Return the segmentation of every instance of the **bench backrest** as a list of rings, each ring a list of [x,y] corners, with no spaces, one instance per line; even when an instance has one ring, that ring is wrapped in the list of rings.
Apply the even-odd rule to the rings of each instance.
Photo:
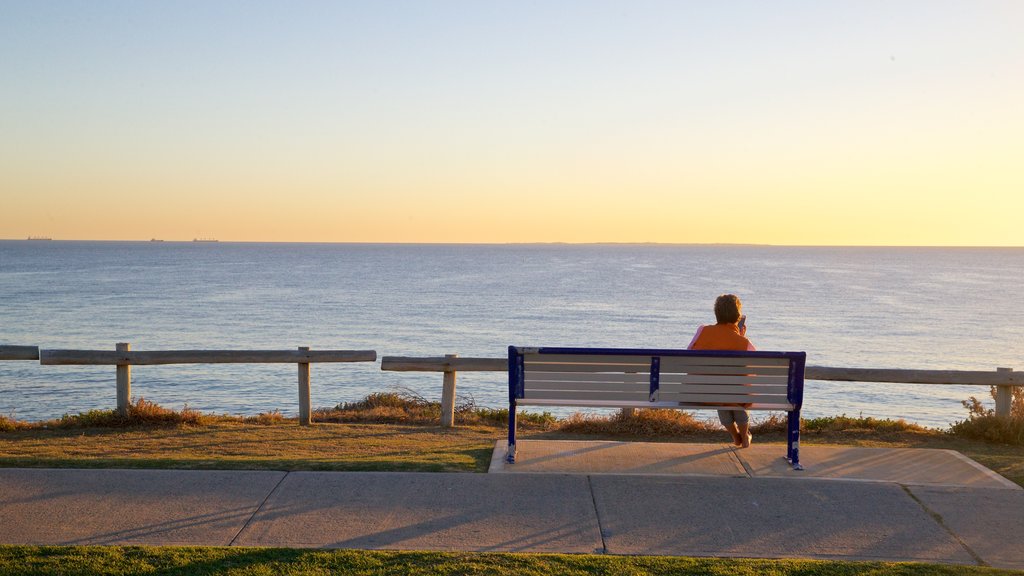
[[[654,407],[689,406],[710,408],[741,403],[755,409],[797,410],[802,405],[805,352],[767,352],[701,351],[664,349],[534,348],[509,346],[509,384],[510,402],[539,405]]]

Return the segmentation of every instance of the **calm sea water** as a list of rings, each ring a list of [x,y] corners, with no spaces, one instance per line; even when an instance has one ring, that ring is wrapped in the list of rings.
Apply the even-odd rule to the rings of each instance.
[[[761,350],[804,350],[811,365],[864,367],[992,370],[999,365],[1024,370],[1024,249],[830,248],[634,245],[403,245],[0,241],[0,343],[55,348],[113,349],[116,342],[130,342],[134,350],[185,349],[283,349],[304,346],[325,349],[374,349],[380,355],[444,355],[503,357],[509,344],[536,346],[685,347],[698,324],[713,322],[712,302],[719,293],[734,292],[743,298],[751,339]],[[134,394],[172,408],[187,406],[218,413],[297,412],[295,365],[136,366],[132,373]],[[986,387],[850,383],[808,381],[803,415],[810,417],[841,414],[901,418],[941,428],[966,415],[959,401],[973,394],[988,399]],[[51,366],[0,361],[0,413],[33,421],[115,404],[114,367]],[[313,364],[312,403],[322,408],[378,391],[408,388],[430,399],[440,398],[441,374],[380,372],[378,364]],[[459,373],[458,391],[483,406],[505,406],[506,384],[504,373]]]

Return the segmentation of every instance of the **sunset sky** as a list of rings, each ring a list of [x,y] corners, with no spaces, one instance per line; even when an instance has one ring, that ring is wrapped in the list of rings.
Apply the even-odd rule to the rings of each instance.
[[[142,2],[3,0],[0,11],[0,238],[184,240],[350,242],[615,242],[1024,246],[1024,3],[1017,0],[793,2],[570,1],[510,2],[463,1],[269,2],[188,1]]]

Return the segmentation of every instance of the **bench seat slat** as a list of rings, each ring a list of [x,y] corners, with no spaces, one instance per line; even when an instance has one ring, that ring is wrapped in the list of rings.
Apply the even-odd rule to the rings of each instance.
[[[526,354],[523,361],[527,364],[547,363],[596,364],[610,364],[650,366],[651,356],[635,355],[619,355],[581,354],[577,355],[567,354]]]
[[[776,385],[785,385],[789,382],[787,377],[773,376],[762,376],[758,375],[750,376],[728,376],[708,375],[704,374],[696,375],[661,374],[660,380],[663,386],[668,383],[679,384],[707,384],[740,385],[753,384]]]
[[[648,382],[638,382],[630,383],[599,381],[587,381],[583,380],[573,381],[527,380],[525,386],[526,395],[538,391],[554,391],[558,390],[567,391],[624,391],[648,394],[650,387]]]
[[[532,381],[590,382],[649,383],[650,378],[650,374],[626,373],[605,373],[557,372],[528,371],[525,376],[525,381],[528,387]]]
[[[755,402],[759,400],[765,400],[774,402],[779,401],[786,402],[786,396],[774,394],[754,395],[712,394],[680,394],[668,393],[661,391],[658,396],[659,401],[699,403],[748,403]]]
[[[566,401],[585,400],[613,401],[620,400],[648,401],[649,395],[647,391],[630,392],[618,391],[591,391],[569,390],[526,390],[524,396],[525,401],[536,400],[545,400],[549,399]]]
[[[754,367],[744,366],[704,366],[696,367],[690,366],[683,369],[671,369],[671,366],[667,368],[662,364],[660,371],[663,375],[672,374],[705,373],[720,375],[745,375],[753,373],[766,376],[776,376],[787,377],[789,373],[788,366],[776,367],[778,366],[758,366]]]
[[[643,365],[637,364],[582,364],[566,363],[524,364],[527,374],[534,372],[574,372],[597,373],[638,373],[636,374],[648,373],[650,368],[650,361]]]
[[[787,394],[787,387],[778,385],[762,385],[742,386],[726,384],[722,385],[710,384],[689,384],[683,385],[676,383],[668,383],[662,382],[660,388],[660,393],[714,393],[737,394],[776,394],[784,396]]]
[[[656,402],[642,401],[590,400],[540,399],[521,399],[517,402],[522,405],[543,406],[568,406],[592,408],[626,408],[659,409],[708,410],[724,409],[723,410],[737,409],[737,407],[723,404],[691,403],[660,401]],[[754,403],[743,409],[750,410],[770,410],[789,411],[795,407],[786,402],[768,401]]]
[[[755,358],[733,357],[661,357],[661,372],[688,372],[693,367],[714,366],[733,367],[737,366],[744,367],[771,367],[775,368],[784,367],[788,372],[789,360],[784,358]]]
[[[645,382],[638,382],[626,383],[610,381],[595,381],[579,380],[569,381],[528,379],[525,383],[525,390],[527,394],[539,391],[614,391],[645,393],[649,393],[649,384]],[[772,385],[698,384],[663,383],[660,387],[661,394],[693,394],[700,393],[746,395],[756,395],[773,394],[785,397],[787,393],[787,386]]]
[[[585,400],[608,401],[648,401],[648,393],[644,391],[602,390],[527,390],[524,395],[524,400],[528,401],[537,400],[561,400],[570,401]],[[660,391],[657,400],[663,402],[678,402],[701,404],[743,404],[760,402],[787,403],[786,396],[777,394],[733,394],[689,393],[683,394]]]

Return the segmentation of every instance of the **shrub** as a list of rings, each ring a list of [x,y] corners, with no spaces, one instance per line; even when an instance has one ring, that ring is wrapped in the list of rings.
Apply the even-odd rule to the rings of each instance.
[[[715,428],[707,422],[695,418],[693,414],[679,410],[661,409],[640,409],[627,416],[621,411],[607,415],[574,413],[559,424],[558,430],[567,433],[620,435],[644,437],[673,436],[708,432]]]
[[[878,419],[870,417],[849,417],[844,414],[839,416],[829,417],[822,417],[802,420],[802,431],[816,433],[831,433],[868,432],[888,434],[896,433],[913,432],[917,433],[928,432],[927,428],[917,424],[908,422],[902,419]]]
[[[12,418],[6,416],[0,415],[0,432],[7,432],[16,430],[20,428],[24,427],[24,423],[23,423]]]
[[[285,419],[279,410],[273,410],[273,411],[261,413],[255,416],[247,416],[240,419],[245,423],[270,426],[284,423]]]
[[[1011,404],[1011,417],[1017,419],[1024,419],[1024,386],[1014,386],[1012,391]],[[968,400],[962,401],[963,406],[969,411],[969,417],[982,416],[994,416],[994,410],[985,408],[981,401],[972,395]],[[991,386],[989,392],[994,401],[997,394],[997,387]]]
[[[322,409],[314,411],[314,418],[319,421],[386,423],[439,423],[441,408],[439,402],[431,402],[409,391],[403,392],[383,392],[370,394],[358,401],[338,404],[334,409],[326,410]]]
[[[754,435],[777,434],[781,434],[785,435],[788,431],[788,420],[785,413],[769,412],[767,415],[756,419],[752,417],[750,426],[750,430]]]
[[[424,424],[439,425],[441,417],[441,403],[427,400],[409,389],[389,392],[373,393],[358,401],[338,404],[334,409],[320,410],[315,411],[314,416],[317,421]],[[472,396],[466,396],[454,408],[456,425],[469,425],[503,426],[507,424],[508,410],[477,407]],[[519,423],[531,427],[547,427],[555,423],[555,418],[549,413],[538,414],[525,412],[519,412],[517,418]]]
[[[336,409],[344,411],[359,411],[372,410],[382,408],[397,408],[401,409],[420,408],[432,404],[421,397],[411,392],[379,392],[377,393],[372,393],[360,400],[355,402],[347,402],[337,405]],[[441,403],[436,403],[439,408]]]
[[[1009,418],[1002,418],[996,417],[994,409],[987,409],[980,400],[973,396],[962,402],[963,406],[968,410],[968,418],[953,424],[949,431],[952,435],[994,443],[1001,443],[1015,445],[1024,445],[1024,387],[1019,386],[1014,388],[1011,406],[1011,414]],[[997,388],[991,387],[990,392],[991,396],[995,398]]]
[[[713,414],[706,419],[699,419],[691,412],[673,409],[637,409],[629,416],[625,416],[621,411],[608,415],[585,414],[575,413],[558,425],[559,431],[569,433],[619,435],[641,437],[678,436],[715,433],[726,433]],[[785,434],[787,430],[787,420],[784,413],[771,412],[759,417],[751,412],[750,430],[754,435]]]
[[[1024,446],[1024,419],[1015,417],[1009,419],[997,417],[993,415],[976,416],[970,417],[966,420],[955,422],[950,429],[951,435],[993,443],[1007,444]]]
[[[127,416],[120,415],[116,410],[92,410],[74,415],[65,414],[58,420],[47,423],[45,425],[62,428],[103,427],[119,427],[157,425],[199,425],[205,422],[206,418],[199,412],[186,406],[180,411],[164,408],[141,397],[135,401],[129,404]]]

